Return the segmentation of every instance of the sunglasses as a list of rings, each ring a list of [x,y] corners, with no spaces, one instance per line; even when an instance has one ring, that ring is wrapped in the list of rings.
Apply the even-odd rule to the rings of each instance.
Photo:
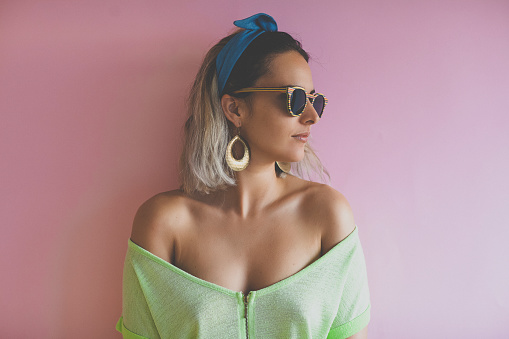
[[[312,104],[319,117],[321,117],[328,100],[323,94],[319,93],[307,94],[304,88],[295,86],[290,86],[286,87],[274,88],[251,87],[238,90],[232,93],[264,92],[286,92],[287,96],[288,111],[293,116],[300,116],[307,106],[308,99]]]

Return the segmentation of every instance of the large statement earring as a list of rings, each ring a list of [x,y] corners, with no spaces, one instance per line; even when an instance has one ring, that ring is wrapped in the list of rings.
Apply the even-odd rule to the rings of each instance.
[[[232,170],[237,171],[242,171],[248,166],[249,162],[249,151],[245,142],[240,136],[240,127],[237,134],[233,139],[231,139],[227,146],[226,155],[226,160],[227,164]],[[244,148],[244,153],[243,157],[239,160],[235,159],[233,155],[232,150],[233,144],[238,140],[243,144]]]
[[[291,169],[291,163],[287,162],[282,162],[276,161],[276,163],[281,170],[286,173],[289,173]]]

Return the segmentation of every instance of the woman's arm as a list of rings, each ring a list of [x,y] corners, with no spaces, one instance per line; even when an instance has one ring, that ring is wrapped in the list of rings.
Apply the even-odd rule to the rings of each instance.
[[[367,339],[368,331],[368,326],[362,329],[362,330],[355,334],[345,339]]]
[[[314,198],[318,203],[316,208],[320,213],[320,218],[322,222],[322,254],[324,254],[351,234],[355,229],[356,225],[354,219],[352,208],[344,195],[332,188],[324,185],[320,189],[319,197]],[[363,329],[345,339],[367,339],[368,326],[366,325]]]
[[[132,227],[131,239],[134,243],[155,255],[174,265],[174,244],[178,232],[184,225],[187,219],[187,215],[184,200],[176,191],[170,191],[155,195],[143,203],[139,208],[135,216]]]

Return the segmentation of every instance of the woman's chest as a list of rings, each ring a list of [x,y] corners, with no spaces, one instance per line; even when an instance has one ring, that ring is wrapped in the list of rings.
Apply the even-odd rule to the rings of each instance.
[[[218,218],[210,217],[202,220],[178,236],[176,242],[175,266],[199,278],[234,291],[241,291],[246,293],[267,287],[296,273],[310,264],[320,257],[321,249],[321,233],[311,225],[303,223],[291,217],[267,217],[236,225],[234,221],[226,218]]]

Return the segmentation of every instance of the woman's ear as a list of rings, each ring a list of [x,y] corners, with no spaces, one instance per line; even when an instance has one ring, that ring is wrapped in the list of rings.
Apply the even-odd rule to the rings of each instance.
[[[240,105],[240,100],[227,94],[224,94],[221,99],[221,106],[224,113],[227,119],[233,123],[237,127],[241,127],[241,116],[240,112],[241,110]]]

